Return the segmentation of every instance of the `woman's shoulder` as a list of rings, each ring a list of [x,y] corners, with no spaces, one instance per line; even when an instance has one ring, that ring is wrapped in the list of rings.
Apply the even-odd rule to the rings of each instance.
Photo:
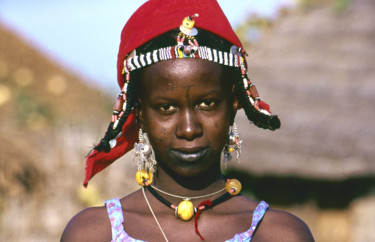
[[[111,241],[111,227],[106,208],[105,205],[101,207],[91,207],[83,210],[77,214],[70,220],[63,233],[60,241]]]
[[[278,210],[269,208],[265,214],[263,220],[261,224],[257,230],[257,232],[254,236],[254,240],[256,241],[256,237],[262,238],[262,240],[267,241],[305,241],[314,241],[312,234],[308,227],[301,219],[294,215],[285,211]]]
[[[297,241],[295,242],[301,241],[306,242],[310,241],[314,241],[313,237],[308,227],[301,219],[294,215],[285,211],[279,210],[274,209],[267,207],[265,203],[261,203],[250,198],[246,196],[240,196],[234,200],[236,206],[233,206],[244,211],[248,208],[251,213],[254,220],[254,212],[257,210],[258,213],[263,213],[259,210],[265,211],[264,215],[257,227],[256,231],[253,237],[253,241]],[[246,223],[246,219],[242,219],[241,222]]]
[[[112,235],[111,224],[106,206],[101,206],[99,207],[90,207],[83,210],[77,214],[70,220],[65,229],[60,240],[63,241],[111,241]],[[118,200],[122,206],[119,206],[123,211],[130,207],[138,210],[139,205],[140,191],[136,191]],[[105,202],[107,203],[111,201],[118,206],[116,199],[112,199]]]

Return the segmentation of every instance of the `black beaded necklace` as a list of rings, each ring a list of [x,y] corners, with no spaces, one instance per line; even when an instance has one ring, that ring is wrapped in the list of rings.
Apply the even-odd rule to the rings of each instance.
[[[171,209],[175,210],[176,217],[184,221],[189,221],[194,215],[195,231],[200,237],[203,241],[203,238],[199,231],[198,226],[198,219],[201,212],[207,209],[212,208],[217,205],[225,201],[231,197],[237,195],[241,190],[241,184],[238,180],[234,179],[228,179],[225,184],[225,188],[213,193],[201,196],[193,197],[187,197],[171,194],[163,191],[153,186],[149,183],[149,179],[144,178],[142,184],[145,187],[149,190],[152,195],[165,205]],[[191,199],[195,199],[212,196],[225,190],[226,191],[223,195],[213,200],[207,200],[203,201],[196,207],[193,206]],[[177,206],[164,198],[159,194],[156,190],[167,195],[183,199]],[[147,200],[146,200],[153,215],[160,228],[160,226],[154,214],[150,205]]]

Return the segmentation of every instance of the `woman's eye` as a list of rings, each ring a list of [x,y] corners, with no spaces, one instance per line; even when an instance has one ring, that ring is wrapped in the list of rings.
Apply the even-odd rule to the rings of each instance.
[[[209,110],[213,108],[215,106],[215,102],[211,100],[207,100],[202,102],[198,105],[198,108],[205,110]]]
[[[166,112],[173,112],[176,108],[173,106],[169,104],[165,104],[161,105],[159,109],[161,110],[159,111]]]

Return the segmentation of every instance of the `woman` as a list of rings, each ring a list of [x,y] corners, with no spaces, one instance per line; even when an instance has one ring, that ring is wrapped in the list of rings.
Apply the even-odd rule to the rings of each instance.
[[[105,136],[87,158],[85,186],[90,178],[134,147],[135,158],[138,162],[137,182],[141,185],[141,189],[121,199],[108,200],[105,206],[86,209],[75,216],[68,224],[62,236],[61,241],[201,241],[285,241],[314,241],[307,226],[298,218],[288,213],[271,209],[265,202],[259,203],[239,193],[242,185],[236,180],[224,180],[220,169],[222,150],[226,161],[239,153],[241,142],[234,123],[237,109],[242,107],[250,121],[259,127],[273,130],[279,128],[280,123],[277,117],[270,114],[268,105],[261,101],[255,87],[247,77],[245,52],[216,1],[180,0],[170,1],[150,0],[135,12],[123,29],[118,59],[118,81],[122,90],[115,105],[111,123]]]

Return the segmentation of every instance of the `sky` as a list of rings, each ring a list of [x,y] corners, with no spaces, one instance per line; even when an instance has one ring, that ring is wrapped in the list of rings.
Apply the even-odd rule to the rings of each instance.
[[[123,26],[131,15],[145,0],[110,0],[106,1],[98,0],[62,0],[58,1],[44,0],[0,0],[0,24],[22,36],[22,38],[62,65],[69,70],[98,86],[114,93],[118,92],[116,77],[116,65],[120,34]],[[247,14],[255,13],[271,17],[275,16],[279,7],[293,4],[296,0],[217,0],[234,28],[239,24]]]

